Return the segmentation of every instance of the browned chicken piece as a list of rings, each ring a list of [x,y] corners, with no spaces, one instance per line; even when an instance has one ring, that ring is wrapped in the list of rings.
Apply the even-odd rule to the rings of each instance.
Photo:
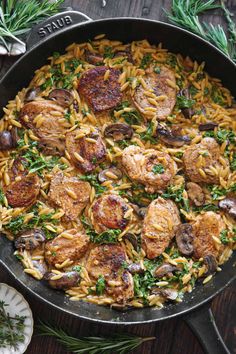
[[[165,120],[166,117],[171,114],[176,102],[176,90],[175,88],[176,82],[174,73],[168,67],[162,66],[159,74],[154,72],[152,67],[147,70],[145,75],[143,79],[146,85],[146,89],[141,84],[137,87],[133,97],[133,101],[138,110],[143,114],[146,119],[152,119],[154,115],[150,115],[150,111],[149,108],[155,109],[155,117],[159,120]],[[166,96],[160,100],[156,99],[157,105],[150,103],[150,97],[145,94],[147,91],[151,91],[158,99],[158,96]]]
[[[187,190],[188,196],[190,200],[194,205],[199,206],[203,205],[205,201],[205,195],[201,187],[196,183],[192,182],[188,182],[187,185]]]
[[[92,222],[95,229],[98,233],[100,233],[108,229],[119,229],[123,230],[127,225],[129,221],[128,216],[126,219],[125,215],[128,210],[131,209],[124,199],[117,195],[111,194],[107,195],[103,195],[93,203],[92,208]]]
[[[204,257],[210,255],[217,257],[219,253],[219,249],[217,248],[215,243],[212,237],[220,238],[220,234],[226,227],[221,216],[211,211],[203,213],[197,217],[195,221],[192,225],[193,229],[193,233],[194,239],[193,238],[194,256],[195,258],[199,258]]]
[[[91,186],[88,182],[82,181],[75,177],[68,177],[64,176],[62,172],[58,172],[52,179],[48,196],[49,200],[55,205],[63,209],[65,216],[67,220],[75,220],[86,206],[89,201],[90,194],[91,190]]]
[[[123,269],[122,266],[127,259],[125,251],[121,244],[108,244],[104,245],[100,245],[93,248],[90,252],[87,263],[87,269],[89,274],[93,280],[97,280],[101,274],[103,276],[106,282],[106,291],[109,295],[114,296],[116,302],[120,303],[124,303],[130,299],[134,296],[133,280],[132,276],[128,271]]]
[[[90,240],[88,236],[84,232],[79,232],[75,229],[70,229],[72,230],[67,230],[52,240],[47,242],[45,246],[45,258],[48,264],[54,267],[57,264],[61,264],[68,259],[68,260],[73,261],[77,261],[84,256],[88,248]],[[72,238],[67,238],[62,235],[66,233],[72,236]]]
[[[35,135],[43,140],[43,143],[53,147],[58,146],[64,145],[64,140],[65,128],[63,125],[61,120],[64,118],[65,111],[63,107],[49,100],[41,100],[39,101],[32,101],[25,104],[21,110],[20,114],[19,119],[23,126],[29,128],[33,131]],[[39,124],[35,118],[41,114],[44,120]],[[61,147],[60,150],[64,150]]]
[[[167,153],[151,149],[146,150],[142,148],[137,146],[132,145],[124,149],[122,157],[122,164],[126,172],[131,179],[145,185],[145,190],[150,193],[159,192],[163,191],[171,182],[173,178],[177,172],[177,166],[174,160]]]
[[[4,188],[4,191],[7,199],[10,206],[15,207],[27,207],[35,203],[36,200],[40,190],[40,180],[38,176],[36,175],[31,174],[29,175],[22,175],[20,180],[18,181],[14,181]]]
[[[142,242],[142,246],[146,253],[148,259],[152,259],[162,254],[174,236],[176,227],[181,223],[178,209],[173,201],[164,199],[160,197],[152,201],[148,208],[146,215],[144,219],[142,232],[141,236]]]
[[[118,81],[120,73],[119,70],[103,66],[100,66],[89,70],[85,72],[79,82],[78,87],[79,94],[83,96],[88,104],[94,112],[99,112],[111,109],[117,106],[121,102],[122,96],[120,89],[120,85]],[[109,71],[109,77],[104,81],[104,76],[108,69]]]
[[[104,161],[106,154],[106,148],[104,143],[100,135],[97,131],[91,133],[83,137],[77,138],[77,135],[81,134],[81,130],[78,129],[73,131],[66,134],[66,148],[69,154],[74,165],[82,172],[89,172],[93,171],[100,162]]]
[[[220,149],[217,143],[214,138],[203,138],[199,144],[195,144],[188,147],[186,149],[183,156],[183,161],[186,173],[189,178],[193,182],[218,183],[220,177],[214,172],[217,168],[222,166],[220,162]],[[228,165],[228,161],[226,159],[224,164]],[[214,170],[209,169],[212,167]]]

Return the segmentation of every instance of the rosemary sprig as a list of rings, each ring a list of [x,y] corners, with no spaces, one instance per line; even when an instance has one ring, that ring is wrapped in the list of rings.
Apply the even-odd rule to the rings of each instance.
[[[8,346],[14,347],[16,350],[20,342],[24,342],[25,337],[23,333],[25,324],[24,326],[25,317],[16,315],[15,317],[11,317],[4,307],[8,306],[4,301],[0,301],[0,348],[5,348]]]
[[[55,337],[60,343],[64,345],[66,349],[74,353],[81,354],[122,354],[129,353],[136,348],[141,344],[147,341],[154,340],[156,337],[148,337],[144,338],[133,335],[117,334],[112,337],[88,337],[76,338],[68,335],[65,331],[60,328],[57,328],[45,323],[41,322],[37,327],[40,333],[40,335],[51,336]]]
[[[45,18],[54,14],[58,12],[60,6],[65,0],[57,0],[54,2],[50,2],[47,0],[40,1],[36,0],[6,0],[1,2],[0,11],[0,41],[9,51],[9,41],[15,41],[19,43],[24,44],[21,37],[30,31],[33,26],[41,21]]]
[[[224,2],[225,1],[221,0],[221,4],[216,4],[216,0],[210,0],[206,1],[202,0],[173,0],[172,2],[171,13],[164,10],[168,18],[171,22],[192,32],[196,34],[209,41],[215,45],[228,56],[233,60],[236,61],[236,32],[235,25],[232,20],[232,15],[225,6]],[[219,25],[208,24],[200,21],[199,16],[207,11],[218,8],[221,8],[224,12],[228,24],[229,40],[222,26],[218,24]]]

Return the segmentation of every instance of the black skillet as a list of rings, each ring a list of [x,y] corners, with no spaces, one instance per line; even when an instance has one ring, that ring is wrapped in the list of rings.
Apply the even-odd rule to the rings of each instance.
[[[28,52],[16,62],[0,82],[0,107],[5,106],[8,100],[13,98],[21,87],[27,87],[35,71],[46,62],[46,58],[56,51],[63,52],[65,47],[73,42],[84,42],[103,32],[111,39],[127,42],[134,40],[146,39],[155,44],[162,42],[164,47],[175,53],[181,53],[199,61],[205,61],[207,71],[212,75],[221,79],[236,97],[236,88],[235,84],[236,68],[235,64],[217,49],[210,44],[189,32],[168,24],[150,20],[134,18],[116,18],[93,21],[81,13],[73,11],[68,11],[52,17],[36,28],[28,38]],[[35,280],[23,272],[21,266],[14,256],[12,243],[0,236],[0,263],[28,290],[47,305],[53,306],[59,311],[63,311],[76,317],[100,323],[121,324],[126,325],[150,323],[180,316],[184,319],[198,336],[206,352],[210,354],[216,354],[229,353],[216,327],[210,307],[210,300],[232,282],[235,277],[235,267],[236,255],[232,256],[230,260],[222,267],[222,272],[217,273],[210,282],[203,286],[199,283],[191,294],[186,294],[182,303],[166,305],[162,310],[151,308],[136,309],[125,312],[120,312],[85,302],[71,302],[63,293],[48,288],[41,282]]]

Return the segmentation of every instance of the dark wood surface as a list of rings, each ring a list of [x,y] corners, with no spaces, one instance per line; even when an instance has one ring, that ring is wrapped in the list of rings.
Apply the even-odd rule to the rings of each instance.
[[[174,319],[154,324],[124,327],[97,325],[65,315],[54,310],[37,301],[23,289],[17,283],[0,265],[0,282],[4,282],[18,289],[25,297],[29,303],[33,312],[35,323],[39,318],[62,327],[72,335],[104,335],[118,332],[133,333],[142,336],[155,336],[156,340],[145,344],[134,352],[138,354],[204,354],[198,341],[184,322],[179,318]],[[65,4],[70,6],[83,12],[93,19],[122,16],[131,16],[142,17],[166,21],[162,8],[169,8],[171,0],[107,0],[107,5],[102,8],[102,0],[66,0]],[[235,301],[236,283],[232,283],[225,291],[215,298],[212,304],[212,309],[220,332],[231,353],[236,353],[236,320]],[[53,338],[39,337],[34,335],[30,344],[26,352],[28,354],[65,354],[67,353]],[[222,14],[219,10],[214,10],[211,14],[206,16],[207,22],[220,23],[225,25]],[[1,77],[16,59],[6,57],[0,58],[0,75]],[[229,0],[225,2],[231,10],[236,16],[236,0]]]

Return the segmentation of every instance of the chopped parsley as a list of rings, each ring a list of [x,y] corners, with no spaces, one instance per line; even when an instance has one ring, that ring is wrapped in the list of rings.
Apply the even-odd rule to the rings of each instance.
[[[177,67],[175,66],[178,65],[177,60],[175,55],[171,54],[169,54],[168,58],[166,62],[166,63],[172,67],[173,68]]]
[[[214,103],[215,103],[221,106],[225,106],[227,101],[226,100],[226,99],[223,94],[220,88],[214,85],[211,90],[211,97]]]
[[[188,212],[190,208],[189,205],[189,200],[183,197],[183,193],[185,189],[184,190],[184,185],[180,186],[182,187],[176,188],[176,186],[169,186],[166,191],[166,192],[162,194],[162,197],[167,199],[169,198],[176,202],[179,206],[182,209]]]
[[[221,231],[220,235],[220,239],[222,243],[223,244],[227,244],[231,241],[230,240],[228,237],[228,230],[224,229],[226,230]]]
[[[151,122],[149,123],[148,123],[146,131],[140,134],[140,136],[141,140],[146,141],[150,141],[150,143],[155,144],[157,143],[157,138],[153,136],[153,123]]]
[[[192,99],[189,99],[185,96],[177,95],[177,99],[176,104],[179,109],[190,108],[192,108],[196,101]]]
[[[157,164],[153,166],[152,171],[154,174],[163,174],[165,170],[162,164]]]
[[[79,179],[82,180],[87,181],[95,188],[95,192],[97,196],[98,196],[105,192],[108,189],[104,186],[101,186],[97,178],[97,174],[91,174],[87,175],[83,175],[79,176]]]
[[[134,125],[138,125],[142,121],[142,117],[140,113],[135,109],[129,112],[124,112],[119,116],[123,118],[127,124]],[[130,107],[130,103],[128,101],[124,101],[120,104],[119,104],[111,114],[112,118],[115,120],[114,112],[117,111]]]
[[[18,233],[29,229],[38,228],[42,229],[45,234],[46,238],[49,239],[53,238],[56,234],[48,230],[45,224],[49,222],[55,225],[59,222],[57,219],[52,219],[53,214],[55,213],[43,214],[39,215],[38,210],[38,205],[36,205],[34,206],[28,210],[29,213],[33,213],[35,215],[26,223],[24,223],[24,219],[27,214],[20,215],[16,217],[11,219],[9,223],[5,225],[5,229],[9,231],[14,235],[17,235]]]
[[[57,157],[58,156],[53,156],[49,158],[45,158],[44,156],[39,154],[38,150],[29,149],[21,156],[27,161],[23,161],[23,165],[27,168],[30,173],[37,173],[40,177],[42,173],[42,170],[46,169],[50,172],[53,168],[53,167],[57,165],[60,169],[65,169],[67,165],[60,163],[59,159],[61,158]]]
[[[149,66],[152,61],[152,57],[150,53],[148,53],[144,55],[142,59],[140,64],[140,68],[145,69]]]
[[[195,206],[193,207],[193,211],[197,212],[206,211],[218,211],[219,209],[217,205],[213,204],[206,204],[202,206],[197,206],[199,207]]]
[[[77,266],[73,266],[72,270],[78,272],[79,274],[81,270],[81,266],[79,265],[75,265]]]
[[[104,52],[103,56],[104,58],[108,58],[112,59],[114,56],[114,54],[111,46],[107,46],[104,48]]]
[[[113,243],[113,244],[118,242],[118,236],[120,235],[121,231],[120,229],[109,229],[99,234],[94,230],[90,224],[89,224],[84,215],[81,217],[81,221],[85,229],[86,233],[89,237],[92,243],[104,244]]]
[[[104,294],[105,288],[105,280],[103,276],[101,275],[100,275],[97,281],[96,286],[96,294],[99,295],[99,296]]]
[[[160,67],[156,66],[154,69],[154,71],[156,74],[160,74],[161,70]]]
[[[221,144],[226,141],[228,141],[233,144],[236,144],[236,137],[235,133],[231,130],[223,129],[219,129],[215,132],[214,130],[204,132],[203,136],[206,137],[211,137],[215,138],[218,143]]]

